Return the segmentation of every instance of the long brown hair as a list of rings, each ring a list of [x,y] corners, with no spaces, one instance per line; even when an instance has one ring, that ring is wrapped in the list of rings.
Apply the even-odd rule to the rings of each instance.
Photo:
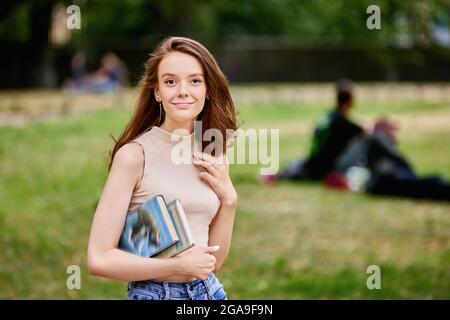
[[[110,154],[109,171],[116,153],[122,146],[130,142],[143,133],[149,130],[154,126],[163,123],[165,118],[165,113],[163,107],[160,114],[160,107],[154,96],[154,91],[158,84],[158,67],[161,61],[168,53],[176,51],[188,54],[196,58],[202,66],[204,72],[207,91],[207,98],[204,108],[198,116],[196,120],[202,120],[202,130],[204,133],[207,129],[214,128],[221,131],[223,139],[222,144],[224,153],[226,152],[227,144],[226,130],[231,129],[236,130],[238,126],[236,119],[236,113],[234,104],[229,90],[228,81],[211,53],[201,44],[193,39],[182,37],[169,37],[161,42],[151,54],[145,65],[145,72],[139,84],[139,94],[135,110],[131,119],[117,140],[113,138],[115,142],[115,146]],[[202,141],[202,150],[205,149],[207,142]]]

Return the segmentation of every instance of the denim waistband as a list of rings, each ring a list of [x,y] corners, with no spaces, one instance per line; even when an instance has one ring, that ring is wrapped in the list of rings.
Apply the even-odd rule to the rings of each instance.
[[[206,293],[211,296],[218,290],[223,286],[212,272],[206,280],[201,280],[197,279],[193,281],[189,282],[158,282],[150,280],[140,281],[133,281],[128,283],[128,288],[134,288],[141,289],[154,292],[159,294],[163,296],[172,296],[176,295],[183,296],[187,296],[198,295]]]

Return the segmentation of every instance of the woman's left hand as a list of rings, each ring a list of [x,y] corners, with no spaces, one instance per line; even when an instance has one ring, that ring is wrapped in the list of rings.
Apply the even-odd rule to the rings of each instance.
[[[231,206],[235,206],[237,202],[237,194],[231,180],[229,173],[229,162],[226,156],[214,157],[206,153],[196,153],[194,156],[194,164],[205,169],[207,171],[200,172],[200,178],[211,186],[221,201],[222,205]]]

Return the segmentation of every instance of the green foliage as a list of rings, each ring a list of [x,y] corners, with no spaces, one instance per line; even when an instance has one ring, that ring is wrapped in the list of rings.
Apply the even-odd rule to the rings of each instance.
[[[175,34],[197,36],[202,40],[214,43],[220,41],[222,36],[249,35],[279,36],[299,38],[308,45],[328,45],[333,44],[377,46],[392,44],[399,32],[405,32],[413,37],[418,44],[425,44],[431,41],[430,23],[438,22],[444,25],[449,23],[448,0],[380,0],[375,3],[370,0],[321,0],[309,1],[287,0],[253,0],[249,1],[233,0],[217,0],[213,1],[199,0],[126,0],[124,1],[90,1],[76,2],[64,1],[64,5],[77,4],[81,9],[83,30],[75,34],[79,41],[93,44],[100,39],[108,39],[112,41],[118,37],[130,37],[134,41],[139,41],[140,37],[149,36],[162,37]],[[8,16],[0,22],[0,39],[10,38],[20,41],[27,38],[30,17],[33,4],[18,2]],[[367,7],[374,4],[381,8],[382,29],[377,32],[368,32],[366,27]],[[398,21],[399,14],[405,18],[406,26],[399,26]]]

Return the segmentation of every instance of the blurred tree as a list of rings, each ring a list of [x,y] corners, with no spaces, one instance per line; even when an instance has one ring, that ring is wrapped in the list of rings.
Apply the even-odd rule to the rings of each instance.
[[[54,86],[56,81],[52,64],[53,60],[51,50],[49,46],[48,36],[51,25],[51,17],[54,4],[54,0],[44,0],[31,2],[19,1],[7,1],[1,2],[0,8],[2,13],[0,16],[0,41],[4,41],[15,46],[24,47],[23,54],[22,76],[29,85],[44,86]]]
[[[170,35],[191,36],[205,43],[214,53],[215,48],[248,49],[256,50],[265,49],[273,50],[295,48],[364,48],[382,64],[393,68],[395,77],[395,67],[404,61],[419,64],[423,63],[422,48],[431,48],[448,57],[450,44],[449,36],[450,0],[377,0],[376,4],[381,8],[381,30],[367,30],[366,23],[368,16],[366,10],[369,5],[374,4],[374,0],[212,0],[123,0],[119,1],[83,0],[53,0],[25,1],[2,0],[0,4],[0,42],[2,46],[25,48],[27,65],[26,77],[32,82],[51,83],[51,72],[44,73],[51,69],[52,51],[48,38],[51,23],[52,9],[58,5],[77,4],[81,9],[82,29],[71,32],[71,40],[67,47],[72,50],[81,49],[92,55],[100,48],[109,48],[115,50],[147,50],[158,40]],[[398,49],[408,49],[408,54],[397,55]]]

